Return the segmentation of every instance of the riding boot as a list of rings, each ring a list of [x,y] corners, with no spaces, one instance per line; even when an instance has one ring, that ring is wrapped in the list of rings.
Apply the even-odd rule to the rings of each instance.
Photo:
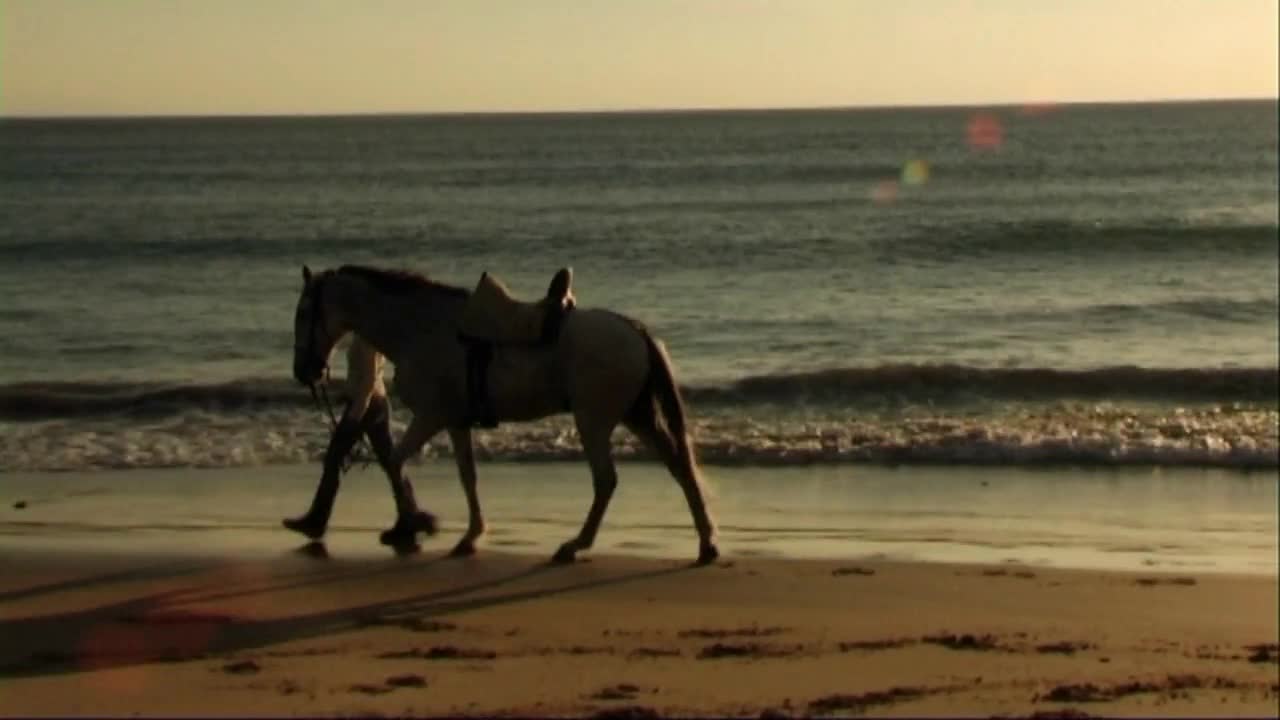
[[[438,528],[437,521],[434,515],[418,508],[411,488],[406,482],[405,487],[406,492],[397,516],[397,521],[393,526],[380,534],[380,544],[395,548],[411,547],[417,545],[417,533],[422,532],[429,536],[437,534]]]
[[[287,528],[301,533],[314,540],[319,540],[325,534],[339,487],[343,462],[359,438],[362,424],[357,420],[344,416],[335,429],[325,453],[323,472],[310,508],[302,517],[283,520],[283,525]]]

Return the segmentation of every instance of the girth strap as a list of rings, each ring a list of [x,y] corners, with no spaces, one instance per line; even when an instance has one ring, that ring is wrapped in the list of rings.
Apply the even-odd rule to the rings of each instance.
[[[466,357],[466,368],[467,398],[470,421],[473,426],[488,429],[496,428],[499,421],[488,384],[488,376],[497,343],[487,339],[472,337],[460,332],[457,337],[463,345]],[[543,321],[539,340],[534,346],[541,347],[554,345],[559,339],[565,319],[575,306],[570,305],[548,311]],[[566,410],[568,403],[567,398],[565,402]]]

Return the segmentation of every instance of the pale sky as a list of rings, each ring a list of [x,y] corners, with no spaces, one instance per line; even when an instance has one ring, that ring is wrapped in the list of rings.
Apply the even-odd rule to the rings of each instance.
[[[0,0],[0,115],[125,114],[227,114],[526,111],[964,104],[1251,97],[1277,97],[1278,0]]]

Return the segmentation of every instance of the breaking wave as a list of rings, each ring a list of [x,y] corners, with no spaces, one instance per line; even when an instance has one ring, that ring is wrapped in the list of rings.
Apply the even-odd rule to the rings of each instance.
[[[1081,370],[1042,368],[988,368],[954,365],[886,365],[748,376],[727,384],[684,387],[701,461],[711,465],[798,465],[816,463],[922,463],[1199,466],[1251,469],[1280,467],[1280,373],[1274,368],[1213,368],[1163,369],[1121,367]],[[0,386],[0,471],[82,470],[160,467],[230,467],[318,462],[328,439],[329,426],[305,389],[288,379],[256,378],[209,384],[107,383],[23,383]],[[476,435],[478,456],[489,461],[532,462],[581,459],[581,445],[568,415],[533,423],[509,424]],[[650,459],[649,452],[624,431],[616,435],[619,460]],[[424,451],[429,457],[451,453],[443,434]],[[335,405],[343,400],[340,382],[331,387]],[[409,416],[397,407],[397,424]]]
[[[1243,469],[1274,469],[1279,466],[1280,411],[1275,408],[1236,404],[1181,408],[1117,405],[1110,403],[1059,402],[1046,405],[1009,404],[983,413],[940,411],[884,416],[837,411],[797,417],[772,414],[766,409],[694,410],[693,433],[700,460],[707,465],[795,465],[840,463],[1118,466],[1123,465],[1220,467]],[[314,409],[257,409],[233,414],[196,411],[158,419],[83,418],[0,424],[0,471],[36,471],[195,467],[238,467],[319,462],[329,435],[327,420]],[[475,434],[476,455],[483,460],[511,462],[576,461],[583,457],[576,431],[567,415],[532,423],[507,425]],[[652,455],[630,433],[617,432],[615,454],[619,460],[650,460]],[[452,452],[443,433],[423,451],[427,457],[448,457]],[[399,411],[392,429],[402,433],[407,414]]]
[[[1280,402],[1280,372],[1275,368],[1204,368],[1172,369],[1121,367],[1079,370],[1046,368],[989,368],[948,364],[929,365],[901,364],[754,375],[725,384],[684,386],[685,399],[696,406],[728,407],[757,404],[854,405],[865,400],[899,399],[909,402],[940,402],[971,399],[1017,400],[1094,399],[1134,399],[1175,402]],[[229,413],[271,409],[301,409],[313,403],[307,392],[289,379],[257,378],[216,383],[36,382],[0,385],[0,419],[25,421],[112,416],[155,418],[195,411]],[[340,382],[331,387],[335,402],[343,401]]]
[[[806,372],[770,374],[747,377],[721,387],[690,388],[687,393],[692,402],[782,402],[802,399],[814,402],[854,401],[864,397],[896,397],[923,401],[959,396],[1005,399],[1113,398],[1176,401],[1232,401],[1277,402],[1280,391],[1280,372],[1275,368],[1209,368],[1169,369],[1124,367],[1078,370],[1046,368],[988,368],[949,364],[927,365],[903,364],[856,368],[839,368]]]
[[[138,417],[154,417],[177,414],[193,410],[232,412],[264,407],[301,406],[311,402],[308,394],[294,383],[271,379],[246,379],[214,384],[177,384],[110,382],[30,382],[0,386],[0,418],[22,421],[118,415]]]

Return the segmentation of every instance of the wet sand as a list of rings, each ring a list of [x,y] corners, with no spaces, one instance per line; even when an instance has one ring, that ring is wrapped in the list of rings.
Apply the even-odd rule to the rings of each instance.
[[[7,716],[472,715],[643,717],[704,715],[757,717],[869,715],[1046,716],[1277,716],[1277,585],[1275,577],[1085,571],[1022,566],[731,558],[701,569],[680,561],[599,555],[566,567],[487,549],[468,559],[444,558],[433,552],[406,557],[329,557],[317,547],[271,556],[23,549],[7,540],[0,555],[0,706]]]
[[[907,562],[1006,563],[1105,570],[1277,575],[1277,484],[1274,474],[1167,468],[882,467],[850,466],[705,468],[724,552],[737,557],[843,560],[873,558]],[[155,550],[199,548],[231,555],[288,551],[296,538],[280,530],[280,518],[301,515],[311,501],[319,473],[318,463],[244,468],[121,470],[74,473],[11,473],[0,484],[0,553],[8,537],[21,548]],[[578,532],[591,499],[589,471],[584,462],[566,463],[484,463],[480,470],[480,494],[488,525],[487,548],[544,558]],[[595,546],[595,553],[680,559],[696,551],[696,538],[682,492],[658,463],[620,463],[620,481]],[[328,538],[334,554],[383,553],[375,538],[394,520],[394,509],[383,473],[376,466],[355,468],[344,477]],[[443,552],[463,534],[468,513],[452,460],[428,460],[409,467],[420,501],[441,519],[441,534],[427,543],[428,552]]]

